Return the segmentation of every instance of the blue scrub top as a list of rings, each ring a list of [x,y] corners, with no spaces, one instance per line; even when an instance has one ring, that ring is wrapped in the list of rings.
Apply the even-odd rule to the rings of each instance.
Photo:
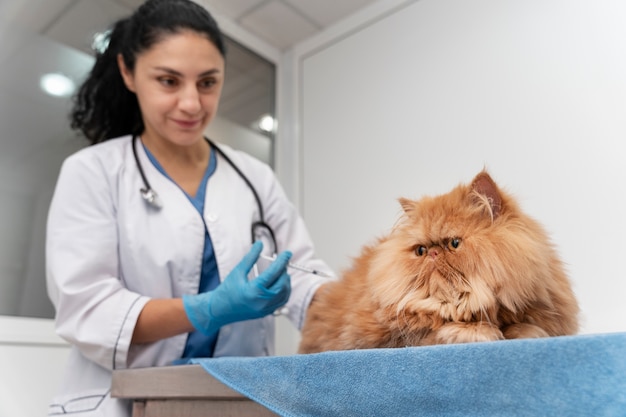
[[[220,284],[219,274],[211,240],[205,224],[205,236],[201,274],[199,289],[199,293],[210,291],[216,288]],[[186,359],[202,357],[212,357],[218,333],[207,335],[197,331],[189,333],[183,355],[180,362],[185,362]],[[210,156],[209,164],[194,198],[185,192],[185,194],[193,205],[197,210],[204,221],[203,217],[206,186],[211,175],[215,172],[217,165],[216,152],[212,150]],[[161,165],[144,145],[145,151],[152,164],[165,176],[174,182],[165,171]]]

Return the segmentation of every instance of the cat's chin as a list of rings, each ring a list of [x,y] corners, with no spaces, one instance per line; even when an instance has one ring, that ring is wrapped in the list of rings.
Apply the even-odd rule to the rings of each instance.
[[[478,342],[487,342],[501,340],[505,338],[503,334],[498,327],[486,322],[454,322],[447,323],[438,329],[432,332],[427,338],[426,343],[439,344],[469,343]]]

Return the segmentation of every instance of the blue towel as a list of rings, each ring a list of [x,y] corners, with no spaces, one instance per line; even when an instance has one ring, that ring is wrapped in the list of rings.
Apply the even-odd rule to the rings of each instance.
[[[548,338],[437,346],[344,351],[279,357],[195,359],[193,363],[201,364],[206,371],[228,386],[282,416],[378,416],[626,416],[626,333],[612,333]]]

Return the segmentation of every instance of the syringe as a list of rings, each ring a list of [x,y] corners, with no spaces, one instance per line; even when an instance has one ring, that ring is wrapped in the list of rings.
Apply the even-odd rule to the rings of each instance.
[[[289,262],[287,266],[294,269],[308,273],[324,277],[330,278],[334,278],[333,276],[327,273],[320,271],[301,265]],[[264,253],[260,255],[261,258],[269,261],[273,261],[276,259],[276,255],[272,256],[265,255]]]

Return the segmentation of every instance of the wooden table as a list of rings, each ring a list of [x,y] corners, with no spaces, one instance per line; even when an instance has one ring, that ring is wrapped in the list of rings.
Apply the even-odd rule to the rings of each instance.
[[[273,412],[228,387],[217,380],[208,373],[199,365],[183,365],[166,367],[118,370],[113,372],[112,389],[111,393],[112,397],[129,399],[133,401],[133,417],[208,417],[253,416],[257,417],[276,416]]]

